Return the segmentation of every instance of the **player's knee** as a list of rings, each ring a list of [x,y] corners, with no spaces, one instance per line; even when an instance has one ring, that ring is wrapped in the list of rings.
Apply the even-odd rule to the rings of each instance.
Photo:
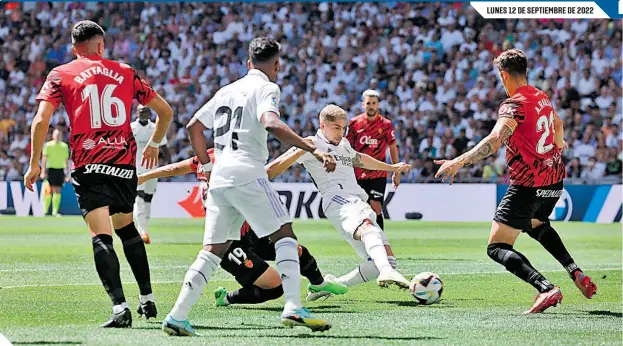
[[[533,225],[531,230],[526,232],[532,238],[538,241],[540,241],[540,240],[544,233],[546,233],[551,227],[549,221],[544,222],[540,221],[537,223],[533,222],[536,220],[532,220],[532,225]]]
[[[267,300],[266,301],[270,300],[274,300],[280,298],[283,294],[284,293],[282,285],[279,285],[276,287],[268,289],[264,289],[262,292],[263,297]]]
[[[222,259],[224,255],[227,251],[231,245],[231,241],[227,241],[226,243],[220,244],[212,244],[204,245],[202,251],[209,252],[217,256]]]
[[[137,193],[137,197],[143,200],[145,200],[145,196],[146,196],[145,192],[142,190],[138,190]]]
[[[291,238],[296,239],[296,237],[293,231],[291,222],[283,225],[282,224],[281,228],[269,236],[270,240],[274,243],[278,241],[283,238]]]
[[[149,194],[145,193],[144,194],[143,198],[145,202],[151,203],[154,195],[153,194]]]
[[[115,232],[122,242],[124,246],[128,246],[137,243],[142,243],[142,239],[139,234],[134,223],[132,222],[127,225],[114,230]]]
[[[488,257],[492,259],[492,260],[496,260],[497,257],[496,257],[500,250],[500,244],[498,243],[492,243],[494,244],[489,244],[487,247],[487,253]]]
[[[381,231],[378,227],[374,225],[373,221],[367,218],[366,218],[360,226],[359,225],[358,232],[362,238],[366,233],[381,233]]]

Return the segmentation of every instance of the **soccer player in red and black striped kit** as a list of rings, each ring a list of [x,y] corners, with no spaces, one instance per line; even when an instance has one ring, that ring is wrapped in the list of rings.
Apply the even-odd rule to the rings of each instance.
[[[546,93],[527,84],[527,57],[520,49],[512,49],[504,52],[494,60],[504,87],[509,97],[499,106],[497,123],[491,133],[470,151],[453,160],[439,160],[435,162],[442,165],[435,177],[444,176],[443,181],[453,178],[463,166],[475,163],[496,152],[505,143],[507,148],[506,159],[512,181],[496,211],[492,225],[487,253],[490,258],[503,265],[509,271],[537,289],[539,293],[532,307],[523,313],[539,313],[561,302],[563,298],[559,287],[553,285],[533,267],[527,258],[512,247],[520,232],[524,232],[537,241],[561,263],[584,296],[590,299],[598,289],[589,276],[585,275],[570,256],[558,234],[550,224],[549,217],[562,193],[565,174],[565,166],[562,160],[562,151],[567,147],[563,137],[563,126]]]
[[[113,246],[111,223],[122,242],[125,256],[132,270],[139,287],[139,301],[138,314],[156,318],[157,312],[151,286],[148,260],[143,242],[133,222],[133,206],[137,192],[136,157],[137,146],[130,127],[133,98],[155,111],[158,115],[156,127],[149,144],[143,152],[143,165],[149,168],[157,164],[159,145],[165,134],[172,117],[173,109],[130,66],[103,58],[105,32],[99,25],[91,21],[82,21],[75,24],[71,32],[73,51],[77,59],[53,69],[49,74],[37,98],[40,103],[31,128],[32,150],[29,169],[25,177],[25,185],[31,191],[40,171],[39,162],[50,119],[59,105],[63,103],[69,117],[71,131],[70,144],[73,165],[71,175],[78,203],[92,239],[96,270],[113,304],[113,313],[110,318],[102,327],[130,327],[132,323],[131,314],[123,292],[120,276],[120,265]]]
[[[350,120],[346,137],[355,151],[366,154],[382,162],[386,162],[386,153],[389,146],[392,164],[399,162],[399,156],[394,129],[391,121],[379,114],[379,93],[374,90],[366,90],[362,96],[362,108],[366,111],[356,116]],[[383,210],[382,209],[386,186],[387,171],[371,171],[355,167],[355,175],[358,183],[369,196],[369,203],[377,215],[377,224],[384,230]],[[396,188],[400,183],[400,173],[394,173],[392,180]]]

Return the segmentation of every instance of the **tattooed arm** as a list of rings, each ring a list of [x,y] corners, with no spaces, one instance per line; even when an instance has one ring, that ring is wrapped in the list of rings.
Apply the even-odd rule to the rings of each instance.
[[[474,148],[464,154],[453,160],[436,160],[435,164],[442,164],[434,178],[444,175],[443,182],[449,177],[452,184],[454,177],[463,166],[472,164],[481,160],[495,153],[503,144],[507,142],[517,125],[517,121],[510,117],[500,117],[491,133],[477,144]]]
[[[477,144],[474,148],[467,152],[457,158],[458,161],[463,163],[463,165],[469,165],[482,160],[487,157],[497,152],[512,134],[517,125],[516,121],[513,119],[504,117],[499,119],[491,133]]]

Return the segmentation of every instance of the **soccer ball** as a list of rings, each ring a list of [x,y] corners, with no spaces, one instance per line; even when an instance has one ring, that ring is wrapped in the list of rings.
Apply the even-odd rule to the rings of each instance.
[[[437,274],[429,272],[423,272],[416,275],[412,280],[409,287],[411,294],[418,303],[424,305],[429,305],[438,301],[443,291],[443,284],[440,278]]]

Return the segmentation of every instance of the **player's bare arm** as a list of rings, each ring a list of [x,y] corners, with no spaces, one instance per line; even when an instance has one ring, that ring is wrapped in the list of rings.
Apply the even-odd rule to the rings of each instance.
[[[317,150],[316,146],[310,141],[306,141],[298,135],[284,123],[280,119],[278,114],[269,111],[262,114],[260,121],[267,131],[273,134],[280,141],[291,145],[313,154],[319,161],[323,162],[324,169],[328,172],[332,172],[335,170],[336,164],[335,158],[331,155],[327,153],[323,153]]]
[[[46,175],[47,173],[45,168],[47,167],[47,156],[45,155],[43,155],[41,161],[41,167],[43,167],[40,174],[40,179],[44,180],[46,179]]]
[[[203,133],[207,128],[199,121],[197,117],[193,117],[187,125],[187,129],[189,134],[191,145],[195,153],[198,158],[200,163],[205,166],[211,164],[210,158],[207,152],[208,144],[206,139]]]
[[[563,122],[560,118],[558,114],[554,111],[554,141],[557,147],[562,150],[566,150],[568,149],[568,145],[564,139],[564,129]]]
[[[153,133],[150,141],[143,151],[143,159],[141,164],[147,168],[150,169],[158,165],[159,148],[161,142],[165,136],[173,115],[173,111],[169,104],[158,94],[145,105],[154,110],[158,115],[155,123],[156,127]]]
[[[305,152],[304,150],[297,148],[292,148],[265,166],[266,171],[269,179],[273,180],[272,179],[280,175],[284,172],[296,162]]]
[[[390,154],[390,158],[393,165],[399,162],[399,156],[398,147],[396,143],[394,143],[389,145]],[[394,187],[396,187],[400,184],[401,172],[394,172],[392,178],[392,182],[393,180]]]
[[[33,191],[33,185],[40,175],[41,170],[39,163],[41,156],[44,143],[49,126],[50,119],[56,108],[53,104],[47,101],[41,101],[37,113],[34,118],[31,125],[31,141],[32,145],[30,163],[28,170],[24,178],[24,184],[28,190]]]
[[[142,174],[138,176],[138,184],[142,184],[147,181],[153,179],[171,177],[192,173],[192,169],[191,165],[192,161],[192,158],[183,161],[170,164],[160,167]]]
[[[401,162],[395,163],[391,165],[384,162],[379,161],[370,156],[366,154],[360,153],[357,152],[353,160],[353,165],[362,168],[370,170],[380,170],[384,171],[393,172],[394,174],[392,179],[394,187],[397,188],[399,184],[400,179],[400,175],[405,172],[409,173],[411,168],[408,164]]]
[[[435,164],[442,164],[435,176],[436,179],[443,175],[442,183],[449,178],[452,185],[454,177],[462,167],[469,165],[482,160],[498,151],[504,143],[506,143],[518,124],[514,119],[507,117],[500,117],[491,133],[477,144],[474,148],[460,156],[452,160],[435,160]]]

